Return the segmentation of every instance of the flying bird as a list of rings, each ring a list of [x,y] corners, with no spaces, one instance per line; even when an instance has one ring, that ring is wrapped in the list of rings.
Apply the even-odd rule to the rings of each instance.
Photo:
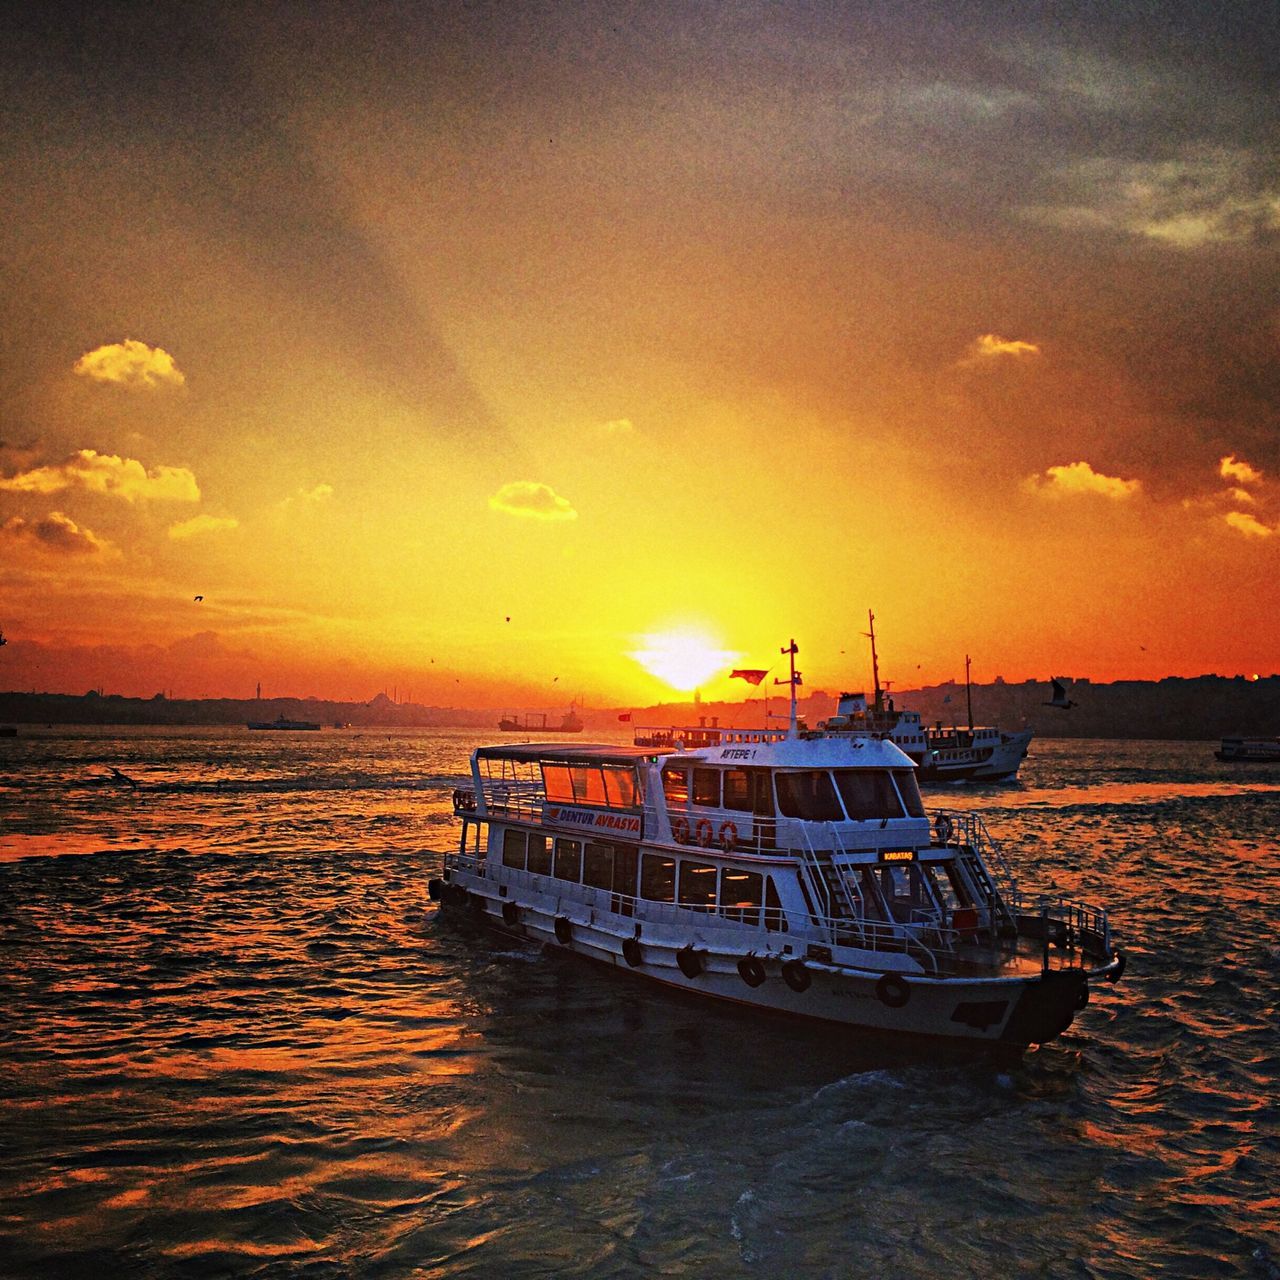
[[[195,602],[199,602],[203,601],[204,597],[203,595],[197,595],[193,597]]]
[[[505,621],[509,623],[511,620],[510,614],[505,616]]]
[[[1051,678],[1052,692],[1052,699],[1042,704],[1060,709],[1067,710],[1079,704],[1068,698],[1063,684],[1057,678]]]

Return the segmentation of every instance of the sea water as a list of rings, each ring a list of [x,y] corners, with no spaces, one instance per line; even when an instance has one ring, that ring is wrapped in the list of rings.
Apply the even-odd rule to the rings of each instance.
[[[439,918],[425,886],[456,837],[449,793],[464,777],[474,731],[263,733],[225,729],[25,729],[0,745],[0,1272],[4,1277],[869,1277],[1280,1277],[1280,858],[1280,767],[1218,764],[1209,743],[1036,742],[1016,785],[930,790],[927,803],[979,810],[1027,886],[1104,904],[1130,964],[1119,986],[1100,984],[1066,1036],[1011,1063],[955,1058],[695,1003],[627,976]]]

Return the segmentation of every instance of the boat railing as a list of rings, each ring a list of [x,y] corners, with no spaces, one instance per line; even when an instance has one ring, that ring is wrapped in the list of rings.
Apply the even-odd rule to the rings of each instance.
[[[932,809],[932,814],[937,842],[942,845],[953,844],[965,845],[973,849],[987,869],[988,874],[1000,894],[1012,909],[1019,897],[1016,878],[1010,865],[999,845],[995,842],[980,815],[974,812],[939,809]]]

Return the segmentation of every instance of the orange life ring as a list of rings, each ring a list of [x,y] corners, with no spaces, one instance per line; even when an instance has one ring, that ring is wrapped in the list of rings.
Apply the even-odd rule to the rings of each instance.
[[[719,829],[719,842],[724,852],[732,852],[736,846],[738,835],[737,827],[732,821],[726,820],[721,825]]]
[[[713,825],[709,819],[703,818],[697,822],[697,841],[700,846],[705,847],[709,847],[713,841],[714,833],[714,829]]]
[[[671,824],[673,837],[678,844],[685,844],[689,843],[690,837],[690,824],[687,818],[680,816],[672,820]]]

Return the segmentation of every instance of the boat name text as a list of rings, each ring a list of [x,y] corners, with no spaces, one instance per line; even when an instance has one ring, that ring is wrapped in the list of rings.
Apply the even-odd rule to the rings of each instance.
[[[597,813],[557,807],[549,807],[544,810],[544,821],[600,829],[605,829],[636,834],[641,833],[641,821],[639,817],[628,816],[609,813]]]

